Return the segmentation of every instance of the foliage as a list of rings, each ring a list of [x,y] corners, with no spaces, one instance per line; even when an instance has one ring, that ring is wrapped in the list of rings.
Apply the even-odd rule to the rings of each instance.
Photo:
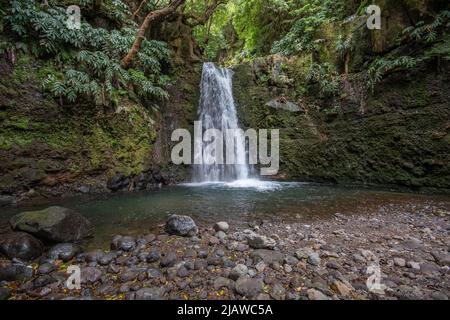
[[[336,94],[339,88],[339,76],[335,71],[333,66],[328,63],[324,63],[320,64],[313,62],[310,66],[308,72],[306,76],[306,81],[313,83],[319,83],[321,93],[328,95],[332,95]]]
[[[376,84],[380,82],[384,76],[395,71],[409,69],[417,65],[418,59],[408,56],[401,56],[394,58],[390,58],[379,57],[374,60],[370,65],[367,70],[368,78],[368,85],[373,91]]]
[[[336,44],[336,49],[339,54],[341,58],[344,58],[347,53],[351,53],[354,49],[355,47],[355,43],[354,45],[352,34],[348,35],[350,36],[345,37],[341,35],[339,36],[337,41]]]
[[[449,21],[450,17],[450,11],[444,10],[436,15],[431,22],[427,23],[421,21],[412,26],[404,29],[402,33],[402,38],[397,39],[399,43],[405,42],[410,45],[415,44],[419,46],[415,53],[415,57],[411,55],[393,56],[389,58],[381,57],[376,58],[369,66],[367,71],[368,77],[368,85],[373,91],[376,84],[380,82],[384,76],[393,72],[407,70],[413,68],[421,61],[436,57],[446,59],[450,59],[450,46],[447,36],[440,40],[450,25]],[[422,45],[428,46],[433,45],[430,49],[424,49]]]
[[[206,24],[201,24],[195,27],[193,34],[198,43],[203,50],[206,57],[210,60],[216,60],[221,51],[229,51],[232,40],[227,38],[228,36],[227,31],[229,31],[230,23],[231,16],[234,12],[235,8],[233,4],[230,3],[225,6],[219,6]],[[204,10],[204,6],[200,7],[188,8],[192,11],[199,11]]]
[[[31,53],[38,57],[53,60],[58,70],[58,74],[49,74],[43,82],[43,86],[56,97],[64,98],[71,102],[75,102],[78,98],[87,97],[94,98],[97,103],[106,104],[112,101],[116,90],[130,89],[136,94],[143,97],[151,97],[164,98],[168,95],[162,88],[166,83],[168,79],[161,74],[161,65],[168,60],[169,51],[164,43],[152,40],[144,40],[132,70],[126,70],[121,67],[120,60],[132,45],[136,32],[136,25],[129,21],[127,26],[117,29],[108,30],[94,27],[84,19],[81,24],[81,29],[69,29],[66,25],[67,17],[65,8],[56,1],[51,2],[49,6],[41,6],[34,1],[26,0],[10,0],[11,6],[5,19],[10,29],[17,37],[16,43],[25,42]],[[129,12],[126,5],[118,0],[102,1],[103,9],[116,19],[124,22]],[[91,6],[91,0],[80,0],[79,5]]]
[[[274,43],[272,49],[272,53],[279,53],[285,55],[290,55],[301,52],[308,52],[316,49],[320,39],[316,39],[315,36],[318,27],[324,23],[336,20],[344,12],[343,1],[338,1],[328,0],[322,1],[316,0],[300,1],[300,7],[295,9],[291,14],[294,16],[295,22],[287,34],[280,40]]]
[[[450,26],[450,11],[444,10],[437,15],[432,22],[427,24],[423,21],[419,21],[415,26],[411,26],[403,30],[403,35],[412,40],[419,42],[432,43],[437,40],[438,36],[442,29],[447,30]]]
[[[444,40],[437,43],[431,48],[425,52],[425,58],[428,59],[437,58],[441,58],[445,60],[450,61],[450,38],[448,35]]]

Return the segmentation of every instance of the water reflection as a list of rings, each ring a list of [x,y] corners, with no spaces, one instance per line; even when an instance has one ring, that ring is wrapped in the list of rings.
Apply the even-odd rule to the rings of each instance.
[[[113,233],[132,234],[155,231],[159,224],[163,223],[168,215],[173,214],[191,215],[199,224],[211,224],[223,219],[233,224],[243,224],[247,222],[278,219],[286,221],[302,221],[306,223],[312,219],[324,219],[335,213],[365,213],[384,205],[433,204],[447,210],[450,208],[450,196],[424,195],[373,190],[366,190],[299,183],[278,183],[274,188],[259,188],[222,184],[182,185],[151,192],[120,194],[97,197],[81,197],[14,209],[4,209],[0,217],[2,224],[6,224],[9,217],[20,211],[44,208],[50,205],[60,205],[77,210],[90,219],[96,227],[96,238],[92,241],[108,243]]]

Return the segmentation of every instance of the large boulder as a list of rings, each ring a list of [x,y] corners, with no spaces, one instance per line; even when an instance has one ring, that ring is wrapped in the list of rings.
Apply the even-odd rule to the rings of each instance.
[[[171,235],[175,235],[188,237],[192,237],[198,233],[198,229],[193,219],[187,216],[171,215],[165,225],[165,231]]]
[[[0,265],[0,282],[5,281],[23,281],[32,278],[33,274],[33,269],[30,267],[23,264],[13,263],[7,263],[9,264],[4,264]]]
[[[130,178],[126,176],[123,174],[118,174],[108,179],[107,184],[107,188],[114,192],[128,189],[129,186],[131,182]]]
[[[81,249],[78,245],[70,243],[61,243],[56,245],[49,249],[48,254],[47,254],[49,258],[55,260],[59,259],[65,262],[69,261],[77,255],[81,250]]]
[[[13,229],[27,232],[32,234],[39,238],[50,241],[59,243],[64,242],[76,242],[91,235],[93,230],[91,223],[87,219],[77,212],[70,209],[55,206],[38,211],[23,212],[11,218],[10,223]]]
[[[43,250],[43,246],[41,242],[37,239],[31,235],[23,232],[9,232],[1,235],[0,240],[0,252],[8,258],[11,259],[16,258],[21,260],[30,261],[42,255]]]

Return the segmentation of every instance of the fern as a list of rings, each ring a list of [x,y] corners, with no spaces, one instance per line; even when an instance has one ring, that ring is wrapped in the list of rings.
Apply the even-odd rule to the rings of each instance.
[[[11,0],[11,5],[6,15],[5,20],[12,32],[22,39],[26,39],[28,45],[36,56],[49,57],[60,67],[61,78],[50,76],[43,82],[43,87],[56,97],[65,98],[71,103],[80,98],[87,97],[92,98],[98,103],[106,104],[114,100],[112,96],[114,90],[132,89],[137,96],[148,97],[166,98],[167,94],[162,87],[168,81],[161,73],[161,65],[169,60],[170,52],[165,43],[158,41],[144,40],[135,61],[133,71],[123,69],[120,64],[122,58],[131,47],[137,31],[136,26],[130,20],[126,27],[109,31],[102,28],[95,28],[86,21],[82,21],[80,30],[68,29],[66,25],[67,17],[65,7],[52,3],[47,7],[42,7],[32,0]],[[130,13],[127,5],[119,0],[104,0],[102,4],[101,10],[108,12],[109,16],[117,21],[124,22]],[[81,0],[77,2],[81,6],[92,6],[92,0]],[[135,75],[139,71],[139,78]]]
[[[368,87],[373,91],[376,84],[382,81],[383,78],[388,74],[397,71],[410,69],[416,66],[419,60],[419,59],[408,56],[403,56],[395,58],[389,59],[380,57],[371,63],[367,71],[368,77]]]
[[[326,95],[328,94],[333,95],[337,93],[339,88],[339,78],[332,65],[328,63],[319,64],[317,63],[312,63],[309,68],[308,72],[306,76],[306,81],[313,83],[319,83],[321,93]]]
[[[450,10],[444,10],[437,15],[432,22],[427,24],[423,21],[420,21],[413,26],[408,27],[403,30],[403,36],[407,38],[411,39],[417,42],[434,43],[437,39],[439,34],[444,30],[448,29],[450,26],[449,20],[450,20]]]

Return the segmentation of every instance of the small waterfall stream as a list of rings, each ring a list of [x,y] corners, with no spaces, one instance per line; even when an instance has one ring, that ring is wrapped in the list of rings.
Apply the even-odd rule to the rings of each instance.
[[[223,139],[224,160],[226,160],[226,153],[227,141],[225,133],[227,129],[239,129],[238,120],[233,96],[232,83],[232,77],[233,73],[230,69],[220,68],[216,67],[213,63],[204,63],[201,82],[201,94],[198,111],[199,119],[202,123],[202,133],[209,129],[217,129],[222,131]],[[245,180],[250,178],[250,168],[247,161],[245,141],[242,135],[235,140],[234,154],[235,164],[221,164],[216,154],[204,152],[205,148],[210,142],[204,142],[203,139],[196,138],[196,158],[201,157],[203,160],[203,164],[195,165],[194,170],[194,178],[195,182],[212,182]]]

